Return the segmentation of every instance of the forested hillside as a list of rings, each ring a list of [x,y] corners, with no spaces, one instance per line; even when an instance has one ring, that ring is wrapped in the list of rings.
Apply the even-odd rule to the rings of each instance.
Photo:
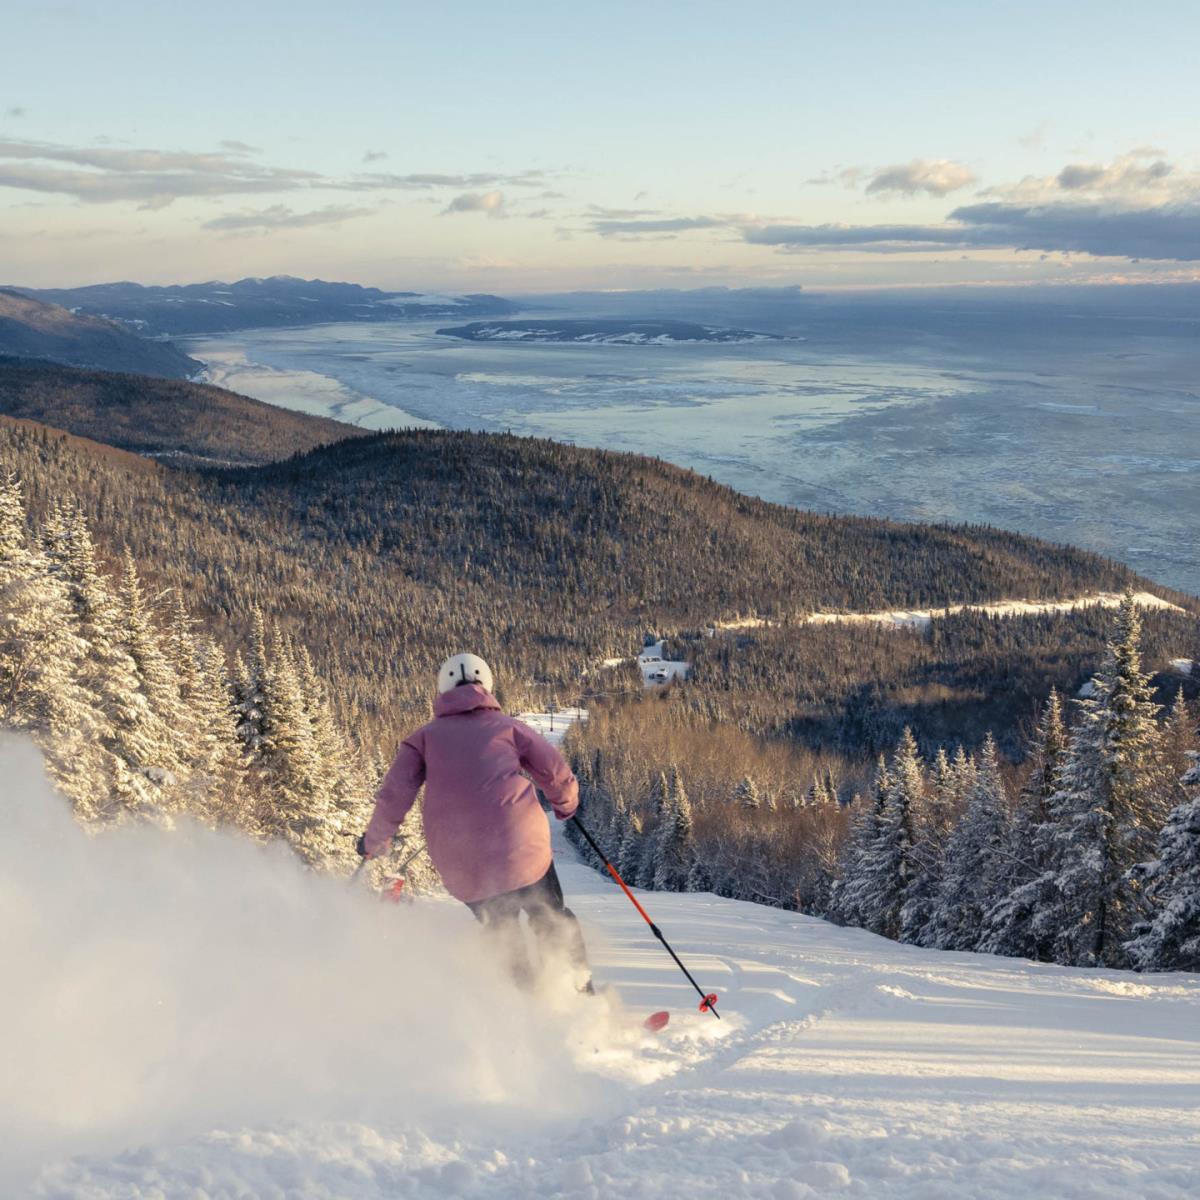
[[[331,420],[279,408],[220,388],[178,380],[57,366],[0,356],[0,414],[33,421],[134,452],[181,464],[210,462],[241,465],[266,462],[359,434],[359,429]]]
[[[167,342],[152,340],[101,316],[83,314],[9,289],[0,288],[0,354],[96,368],[175,378],[187,378],[202,370],[203,365]]]
[[[494,659],[511,701],[577,696],[603,658],[632,652],[648,629],[695,628],[721,616],[924,604],[1008,596],[1061,596],[1116,589],[1132,578],[1125,568],[1090,555],[991,530],[950,529],[811,515],[756,501],[661,462],[526,439],[444,432],[410,432],[350,439],[274,465],[240,470],[168,471],[143,458],[118,458],[62,434],[21,429],[7,421],[0,460],[22,478],[33,514],[44,514],[54,499],[75,498],[93,524],[99,545],[113,556],[128,545],[154,586],[179,588],[229,646],[246,638],[255,604],[311,649],[338,708],[370,742],[426,711],[429,664],[467,644]],[[846,682],[839,679],[825,699],[841,705]]]

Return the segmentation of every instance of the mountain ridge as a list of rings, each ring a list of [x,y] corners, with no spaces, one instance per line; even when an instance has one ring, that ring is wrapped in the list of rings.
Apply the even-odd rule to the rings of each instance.
[[[268,327],[299,327],[325,323],[500,316],[516,311],[517,305],[501,297],[479,293],[452,296],[404,291],[389,291],[352,283],[284,276],[172,285],[144,285],[125,281],[72,288],[15,290],[26,296],[114,320],[145,335],[177,337],[231,332],[242,329]]]
[[[114,370],[173,379],[189,379],[203,370],[203,365],[168,342],[151,340],[104,316],[79,312],[19,290],[0,287],[0,354],[52,362],[64,365]]]
[[[362,433],[356,426],[275,406],[220,388],[196,382],[59,366],[0,356],[0,414],[26,419],[139,454],[164,457],[182,464],[254,465]]]

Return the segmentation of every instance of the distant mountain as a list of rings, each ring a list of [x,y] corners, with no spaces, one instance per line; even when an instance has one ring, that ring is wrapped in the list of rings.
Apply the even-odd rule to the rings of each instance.
[[[340,422],[283,409],[215,387],[182,381],[55,366],[31,361],[0,357],[0,414],[52,426],[72,434],[177,465],[257,465],[311,450],[325,443],[359,435],[362,431]]]
[[[182,379],[190,377],[203,370],[203,364],[191,358],[169,343],[150,340],[110,320],[69,310],[55,302],[43,300],[12,289],[0,289],[0,354],[84,367],[89,367]]]
[[[742,329],[726,328],[674,320],[582,319],[522,320],[512,321],[475,322],[462,326],[439,329],[438,334],[474,341],[503,341],[637,345],[666,345],[680,343],[721,343],[757,341],[776,336]]]
[[[151,286],[122,282],[69,289],[22,289],[23,294],[89,314],[110,318],[140,333],[153,336],[207,334],[262,327],[301,326],[334,322],[400,320],[509,315],[517,306],[499,297],[483,294],[457,296],[387,291],[346,283],[278,276],[265,279],[248,278],[230,284],[217,281],[191,285]]]

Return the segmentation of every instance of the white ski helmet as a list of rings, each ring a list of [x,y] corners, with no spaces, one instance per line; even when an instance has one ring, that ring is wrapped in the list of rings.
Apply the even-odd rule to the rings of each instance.
[[[491,669],[481,657],[467,653],[452,656],[443,663],[438,674],[438,686],[439,694],[445,693],[463,684],[478,684],[490,693],[493,688],[493,677]]]

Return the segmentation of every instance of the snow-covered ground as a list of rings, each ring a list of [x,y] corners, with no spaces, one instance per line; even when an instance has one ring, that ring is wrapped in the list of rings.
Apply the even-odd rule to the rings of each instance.
[[[1086,607],[1118,608],[1122,600],[1122,594],[1102,592],[1070,599],[1050,601],[1004,600],[991,603],[956,603],[938,609],[916,610],[892,610],[862,613],[818,612],[805,617],[805,624],[856,623],[890,624],[900,627],[928,626],[933,619],[964,612],[975,612],[998,617],[1026,616],[1045,613],[1071,611]],[[717,623],[712,628],[716,630],[732,630],[767,626],[773,622],[765,618],[742,617]],[[1179,610],[1179,606],[1150,593],[1142,591],[1134,594],[1137,603],[1144,608],[1162,608]]]
[[[686,679],[691,665],[687,661],[668,660],[664,658],[664,643],[660,641],[650,646],[645,647],[637,657],[637,662],[642,675],[644,685],[649,687],[663,685],[677,678]]]
[[[229,839],[142,831],[92,843],[19,803],[0,840],[0,948],[9,971],[0,999],[5,1070],[0,1075],[0,1194],[96,1200],[287,1198],[751,1197],[974,1198],[1194,1199],[1200,1174],[1200,978],[1072,970],[984,956],[923,951],[793,914],[704,895],[647,894],[643,901],[704,987],[720,992],[723,1021],[698,1013],[694,994],[617,889],[557,847],[564,888],[588,935],[598,982],[617,988],[625,1011],[601,999],[516,994],[483,952],[476,926],[453,902],[424,901],[396,910]],[[672,1023],[658,1038],[640,1033],[636,1017],[666,1006]],[[5,753],[6,780],[28,773],[28,755]]]
[[[605,668],[614,668],[628,662],[636,662],[641,673],[643,685],[648,688],[662,686],[676,679],[687,679],[692,664],[686,661],[664,659],[664,642],[660,642],[645,646],[634,658],[609,658],[602,661],[601,666]]]

